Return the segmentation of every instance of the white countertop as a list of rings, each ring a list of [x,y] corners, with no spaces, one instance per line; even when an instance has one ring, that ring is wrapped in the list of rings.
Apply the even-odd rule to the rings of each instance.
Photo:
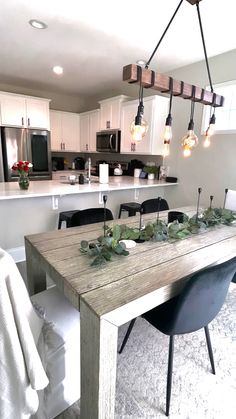
[[[90,184],[85,184],[81,185],[77,183],[75,185],[71,185],[62,181],[55,180],[41,181],[30,181],[30,185],[28,190],[21,190],[19,187],[18,182],[4,182],[0,183],[0,200],[24,198],[29,198],[51,196],[58,196],[89,193],[121,190],[125,190],[157,187],[174,186],[178,183],[168,183],[157,180],[151,180],[135,178],[130,176],[110,176],[108,184],[99,184],[98,179]]]

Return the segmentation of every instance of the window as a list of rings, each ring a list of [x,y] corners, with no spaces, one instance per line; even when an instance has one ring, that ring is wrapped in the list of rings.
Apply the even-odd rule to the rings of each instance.
[[[214,92],[221,95],[225,97],[224,106],[222,107],[216,108],[215,112],[216,118],[215,130],[215,134],[219,134],[226,133],[230,134],[232,133],[236,133],[236,80],[227,82],[217,84],[213,86]],[[201,128],[202,134],[204,134],[209,124],[210,115],[210,111],[211,107],[209,106],[204,106],[203,112],[202,129]],[[209,85],[205,89],[210,90]]]

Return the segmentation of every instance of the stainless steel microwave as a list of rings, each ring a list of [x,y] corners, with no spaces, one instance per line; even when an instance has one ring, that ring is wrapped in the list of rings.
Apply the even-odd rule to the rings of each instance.
[[[105,130],[96,133],[96,151],[99,152],[106,152],[119,153],[120,151],[120,145],[121,131],[119,130]]]

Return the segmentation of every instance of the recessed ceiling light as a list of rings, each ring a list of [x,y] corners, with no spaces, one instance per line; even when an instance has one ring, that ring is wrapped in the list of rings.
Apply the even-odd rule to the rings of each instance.
[[[46,29],[47,27],[47,26],[44,22],[37,20],[33,19],[29,21],[29,24],[33,27],[37,29]]]
[[[53,72],[58,75],[62,75],[63,73],[63,67],[59,66],[54,66],[53,68]]]
[[[140,59],[136,61],[137,64],[142,66],[145,65],[146,65],[147,61],[143,59]]]

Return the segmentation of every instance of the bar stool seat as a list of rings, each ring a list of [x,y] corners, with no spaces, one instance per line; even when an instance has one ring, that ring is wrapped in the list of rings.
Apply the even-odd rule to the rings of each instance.
[[[136,212],[140,212],[141,206],[141,204],[136,202],[131,202],[129,203],[124,203],[120,204],[119,214],[118,218],[122,217],[121,216],[122,211],[127,211],[129,215],[129,217],[131,216],[135,216],[136,214]]]
[[[64,211],[59,213],[58,229],[61,229],[62,222],[64,221],[66,222],[66,226],[67,228],[71,227],[71,221],[73,214],[74,214],[80,210],[71,210],[69,211]]]

